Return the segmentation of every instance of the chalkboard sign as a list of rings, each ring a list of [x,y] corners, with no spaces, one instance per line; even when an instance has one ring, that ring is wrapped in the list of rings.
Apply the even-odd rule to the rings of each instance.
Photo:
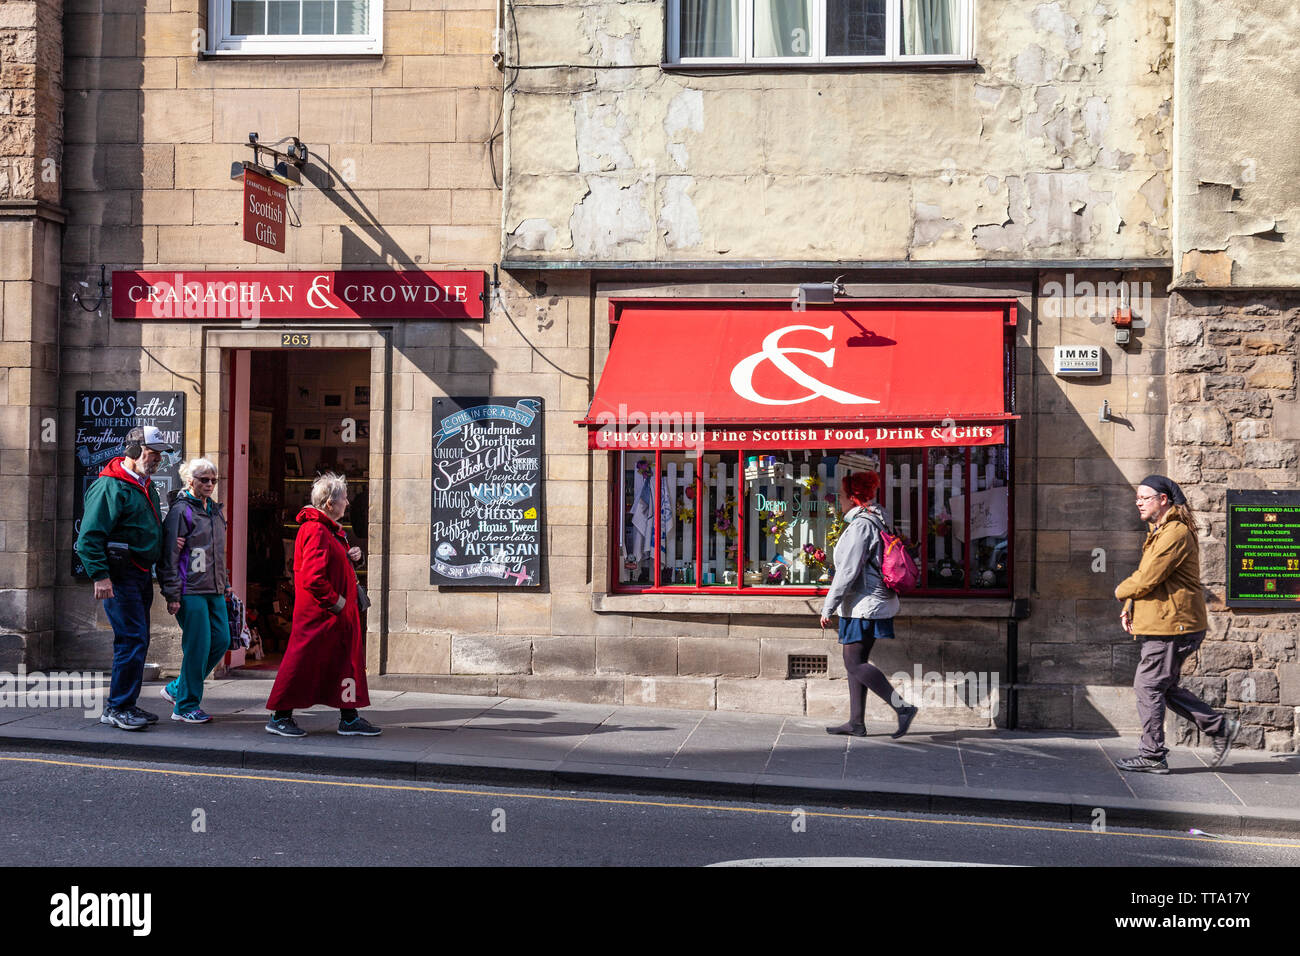
[[[441,586],[539,586],[544,518],[542,511],[542,399],[535,397],[518,398],[435,398],[433,404],[431,535],[431,584]]]
[[[168,511],[168,493],[181,487],[178,469],[184,458],[185,396],[179,392],[147,391],[76,391],[74,454],[74,537],[79,534],[86,492],[108,461],[124,454],[126,434],[135,426],[157,426],[174,452],[164,453],[158,470],[152,478],[160,496],[163,516]],[[79,557],[74,550],[72,554],[72,571],[75,576],[86,577]]]
[[[1300,599],[1300,491],[1229,490],[1227,494],[1228,528],[1227,564],[1228,607],[1273,607],[1291,610]]]

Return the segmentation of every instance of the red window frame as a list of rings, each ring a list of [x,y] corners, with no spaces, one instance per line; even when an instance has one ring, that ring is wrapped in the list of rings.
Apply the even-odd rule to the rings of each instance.
[[[715,584],[706,587],[699,584],[699,562],[703,547],[703,521],[695,521],[693,585],[663,585],[661,562],[661,509],[658,497],[663,452],[657,449],[654,453],[655,506],[652,584],[632,585],[619,582],[619,552],[624,530],[623,503],[617,494],[621,484],[621,451],[608,451],[609,471],[608,570],[607,593],[698,595],[821,596],[828,592],[826,587],[745,585],[743,572],[745,559],[743,546],[737,548],[736,585]],[[1007,547],[1007,579],[1005,588],[978,588],[970,586],[973,536],[968,533],[963,550],[963,588],[934,588],[928,586],[929,530],[920,541],[919,566],[922,586],[908,594],[915,597],[1006,598],[1015,592],[1015,559],[1016,463],[1015,430],[1009,422],[1006,433],[1008,506]],[[786,451],[775,446],[731,451],[696,451],[693,484],[697,501],[702,501],[702,470],[698,465],[702,454],[736,455],[740,484],[737,490],[737,537],[744,541],[744,508],[739,505],[745,499],[744,470],[738,467],[745,454]],[[1013,308],[1004,327],[1004,411],[1014,414],[1016,403],[1015,320]],[[916,449],[924,453],[919,489],[922,502],[927,501],[931,450],[950,446],[927,446]],[[616,333],[621,302],[662,301],[637,298],[610,302],[611,341]],[[971,480],[971,446],[965,446],[963,486]],[[965,494],[964,528],[970,529],[970,494]],[[887,467],[890,448],[879,448],[881,470]],[[936,302],[948,303],[971,300],[903,300],[912,305]],[[883,487],[877,493],[878,503],[883,495]]]

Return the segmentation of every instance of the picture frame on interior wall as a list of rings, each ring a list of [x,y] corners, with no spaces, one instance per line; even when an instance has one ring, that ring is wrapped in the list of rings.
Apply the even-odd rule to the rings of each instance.
[[[320,408],[320,393],[314,376],[305,376],[292,379],[290,390],[290,408],[314,410]]]
[[[326,428],[324,423],[317,422],[301,425],[301,435],[299,444],[305,446],[320,446],[324,444],[326,432]]]
[[[321,391],[321,409],[328,411],[342,411],[345,407],[345,396],[343,391]]]
[[[284,429],[284,438],[285,442],[295,442],[297,439],[297,426],[286,426]]]
[[[287,446],[284,451],[284,471],[287,477],[302,477],[302,460],[300,448],[295,445],[293,446]]]
[[[370,406],[370,385],[368,381],[365,382],[354,382],[350,388],[350,408],[354,410],[368,410]]]
[[[284,4],[269,0],[208,0],[208,43],[204,56],[258,56],[379,55],[383,53],[383,0],[319,0],[310,4]]]

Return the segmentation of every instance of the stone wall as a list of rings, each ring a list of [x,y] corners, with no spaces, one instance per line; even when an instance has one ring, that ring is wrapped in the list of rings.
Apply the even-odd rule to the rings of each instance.
[[[194,50],[195,31],[205,26],[207,3],[196,0],[70,0],[67,12],[68,133],[63,182],[69,219],[63,246],[62,361],[58,398],[60,433],[71,434],[74,396],[79,388],[181,390],[186,396],[186,453],[204,453],[227,469],[222,389],[227,380],[220,356],[205,355],[204,322],[115,322],[106,308],[86,314],[67,295],[89,281],[92,302],[101,263],[109,269],[175,270],[392,268],[489,270],[500,244],[499,133],[501,75],[490,62],[495,9],[491,0],[389,1],[385,4],[383,57],[201,57]],[[390,632],[445,628],[458,609],[428,588],[428,492],[432,396],[532,391],[533,352],[499,315],[488,322],[398,322],[392,334],[392,502]],[[266,144],[297,134],[311,151],[302,186],[291,188],[287,250],[279,254],[243,241],[240,227],[241,183],[231,180],[231,164],[254,156],[245,144],[252,131]],[[71,480],[58,485],[58,645],[61,663],[102,666],[111,645],[107,623],[87,584],[69,576],[73,505]],[[155,658],[164,665],[179,662],[178,631],[154,605]],[[376,486],[371,491],[371,528],[379,527],[382,496]],[[554,339],[543,344],[567,349],[567,323],[560,317]],[[248,347],[278,347],[255,330],[246,330]],[[63,444],[61,474],[72,474],[71,443]],[[369,647],[376,671],[387,649],[373,641]],[[381,555],[372,551],[370,568],[377,576]],[[377,397],[384,383],[382,370],[371,389]],[[400,637],[392,650],[401,659]]]
[[[1300,614],[1226,607],[1226,493],[1228,489],[1295,489],[1300,486],[1300,406],[1296,399],[1296,332],[1300,319],[1300,297],[1295,294],[1218,293],[1185,291],[1175,294],[1171,304],[1168,451],[1171,476],[1181,484],[1201,524],[1201,572],[1208,586],[1210,629],[1190,681],[1214,706],[1225,707],[1242,720],[1245,745],[1283,751],[1293,750],[1300,735],[1300,665],[1296,647],[1300,636]],[[1194,728],[1181,723],[1184,734],[1195,734]]]
[[[62,10],[61,0],[14,0],[0,4],[0,349],[0,469],[5,489],[0,501],[0,663],[10,667],[20,661],[44,667],[52,651],[53,623],[54,543],[48,531],[54,512],[57,383],[59,371],[57,310],[63,213],[59,206],[63,127]]]
[[[505,105],[509,135],[504,247],[506,260],[524,261],[856,261],[1136,259],[1169,256],[1172,95],[1172,0],[1003,0],[977,3],[974,68],[663,70],[663,0],[523,0],[512,7],[507,48],[524,69],[513,75]]]

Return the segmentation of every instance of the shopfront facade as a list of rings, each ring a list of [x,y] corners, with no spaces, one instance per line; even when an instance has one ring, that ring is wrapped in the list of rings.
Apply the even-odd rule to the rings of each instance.
[[[861,3],[865,16],[836,35],[825,3],[808,4],[815,43],[795,48],[752,13],[702,18],[691,3],[516,4],[504,24],[505,74],[493,66],[493,5],[462,0],[463,10],[384,9],[382,54],[292,59],[193,51],[204,10],[67,10],[60,66],[67,105],[54,185],[36,176],[29,197],[5,207],[4,242],[22,240],[27,268],[3,272],[10,414],[3,439],[27,472],[4,499],[3,646],[30,666],[103,667],[110,645],[106,620],[72,567],[83,396],[110,392],[176,395],[184,455],[216,460],[237,543],[231,565],[268,616],[267,662],[282,634],[292,507],[318,469],[342,469],[367,500],[349,532],[365,537],[368,665],[373,687],[832,718],[848,706],[838,643],[817,625],[840,507],[828,497],[846,472],[878,470],[889,517],[916,548],[923,581],[872,658],[942,724],[1132,730],[1136,645],[1119,630],[1113,589],[1136,565],[1143,537],[1132,487],[1153,471],[1181,480],[1199,514],[1213,628],[1189,682],[1245,719],[1250,746],[1294,747],[1298,615],[1226,607],[1224,499],[1229,489],[1296,485],[1295,292],[1285,176],[1214,164],[1237,148],[1215,124],[1223,104],[1183,98],[1192,115],[1176,123],[1174,59],[1186,48],[1196,75],[1232,72],[1221,50],[1168,2]],[[251,158],[249,131],[266,143],[295,134],[311,149],[281,252],[243,242],[235,163]],[[168,312],[165,290],[234,284],[234,299]],[[443,313],[421,290],[465,285],[482,311]],[[179,663],[179,632],[155,613],[155,658],[165,671]],[[246,316],[239,281],[297,290]],[[1263,171],[1285,169],[1291,153],[1274,144],[1253,158]],[[490,451],[472,462],[453,447],[466,426]],[[1202,165],[1177,173],[1175,146]]]

